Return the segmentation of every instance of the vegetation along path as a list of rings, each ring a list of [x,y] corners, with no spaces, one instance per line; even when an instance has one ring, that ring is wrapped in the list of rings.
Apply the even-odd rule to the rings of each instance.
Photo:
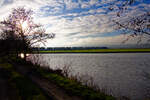
[[[94,89],[84,85],[81,83],[75,80],[64,77],[62,74],[58,73],[48,70],[44,69],[37,65],[34,65],[30,62],[28,62],[22,59],[14,57],[0,57],[0,100],[115,100],[115,98],[102,92],[99,92],[95,90]]]
[[[81,100],[79,97],[75,96],[69,96],[68,93],[67,95],[65,91],[54,84],[55,83],[50,82],[46,79],[41,76],[38,75],[33,72],[29,71],[27,68],[27,66],[21,65],[15,65],[16,70],[20,72],[21,74],[26,75],[36,84],[50,97],[51,97],[55,100]]]
[[[16,95],[16,90],[10,86],[12,84],[9,84],[8,76],[6,75],[7,71],[0,66],[0,100],[17,100],[17,95],[16,97],[17,93]]]

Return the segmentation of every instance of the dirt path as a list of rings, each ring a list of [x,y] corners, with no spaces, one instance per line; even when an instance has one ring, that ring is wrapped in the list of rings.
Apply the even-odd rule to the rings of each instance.
[[[16,70],[22,74],[26,75],[36,84],[50,97],[51,97],[55,100],[80,100],[82,99],[76,96],[72,96],[68,95],[65,91],[57,86],[53,83],[44,78],[41,77],[36,75],[29,72],[26,67],[28,66],[19,65],[15,65]]]
[[[32,76],[31,75],[32,80],[40,86],[44,91],[52,96],[57,100],[82,100],[80,99],[79,98],[75,96],[71,96],[67,95],[65,91],[58,87],[54,84],[45,79],[40,79],[36,77]]]
[[[8,100],[7,91],[8,90],[7,87],[6,82],[0,75],[0,100]]]
[[[16,95],[16,90],[12,87],[10,85],[8,81],[7,72],[2,68],[0,68],[0,100],[18,100],[17,96]]]

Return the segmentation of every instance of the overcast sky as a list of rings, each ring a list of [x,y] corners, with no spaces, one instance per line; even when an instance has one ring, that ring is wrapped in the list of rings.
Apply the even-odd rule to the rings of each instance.
[[[120,45],[122,41],[126,39],[127,36],[122,35],[119,31],[114,30],[112,20],[116,18],[116,10],[112,11],[108,11],[109,4],[117,0],[0,0],[0,20],[3,20],[12,10],[12,8],[20,7],[23,6],[27,8],[31,8],[35,13],[34,14],[34,19],[36,23],[40,23],[43,24],[46,29],[47,33],[55,33],[56,35],[55,39],[50,40],[47,42],[47,46],[78,46],[99,46],[116,45]],[[130,6],[128,11],[127,9],[126,16],[123,18],[134,16],[142,13],[146,10],[150,10],[150,0],[138,0],[141,2],[136,2],[131,8]],[[126,42],[126,44],[134,44],[138,43],[136,38],[132,38],[132,39]],[[145,43],[146,39],[142,39],[144,40],[140,43]],[[120,2],[121,4],[121,0],[118,3],[118,6]]]

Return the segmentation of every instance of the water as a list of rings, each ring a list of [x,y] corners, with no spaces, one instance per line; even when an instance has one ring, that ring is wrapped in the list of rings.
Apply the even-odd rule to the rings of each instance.
[[[150,92],[150,62],[150,53],[110,53],[106,54],[41,54],[40,59],[36,56],[36,60],[42,64],[42,65],[47,66],[54,69],[61,68],[65,66],[68,66],[72,68],[71,74],[75,75],[79,75],[88,77],[92,77],[95,84],[101,88],[105,89],[111,93],[116,96],[124,96],[128,97],[133,100],[142,100],[149,96]]]

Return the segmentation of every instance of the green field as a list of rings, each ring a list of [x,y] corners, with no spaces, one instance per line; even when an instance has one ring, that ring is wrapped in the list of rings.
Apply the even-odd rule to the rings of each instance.
[[[38,51],[41,53],[130,53],[143,52],[150,52],[150,48],[148,49],[96,49],[82,50],[58,50],[50,51],[52,50],[48,51]]]

